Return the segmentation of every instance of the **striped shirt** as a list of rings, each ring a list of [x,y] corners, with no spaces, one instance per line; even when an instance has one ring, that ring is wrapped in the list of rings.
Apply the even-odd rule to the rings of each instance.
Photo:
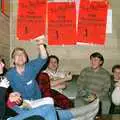
[[[105,98],[103,97],[108,97],[108,95],[111,83],[111,80],[109,72],[103,68],[100,68],[97,72],[93,71],[91,67],[88,67],[84,69],[81,72],[80,77],[79,75],[77,82],[78,92],[77,96],[84,96],[86,93],[86,91],[90,91],[88,92],[91,93],[98,95],[96,96],[99,97],[101,99]]]

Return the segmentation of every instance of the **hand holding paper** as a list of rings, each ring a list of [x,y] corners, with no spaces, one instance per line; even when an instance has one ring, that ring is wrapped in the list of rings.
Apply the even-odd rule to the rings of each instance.
[[[21,106],[19,107],[26,108],[35,108],[43,105],[50,104],[54,104],[53,99],[49,97],[45,97],[47,98],[43,98],[35,100],[23,100],[23,102]]]
[[[34,39],[37,43],[37,45],[44,45],[47,40],[45,36],[43,35],[40,36]]]
[[[44,35],[42,35],[34,39],[34,40],[37,44],[41,58],[44,59],[48,58],[47,57],[47,51],[45,47],[45,43],[47,39],[46,38]]]

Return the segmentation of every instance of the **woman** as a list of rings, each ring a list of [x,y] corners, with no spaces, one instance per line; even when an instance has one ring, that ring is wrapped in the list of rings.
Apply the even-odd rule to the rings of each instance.
[[[116,102],[116,99],[118,103],[119,102],[120,103],[120,94],[119,95],[120,87],[120,64],[116,64],[118,65],[114,65],[112,68],[113,75],[112,78],[111,93],[111,100],[112,98],[111,102],[112,100],[111,104],[110,113],[113,114],[120,114],[120,104],[118,106]],[[119,91],[116,91],[118,87]]]
[[[5,76],[4,75],[5,70],[4,72],[5,68],[5,66],[4,61],[0,55],[0,120],[2,120],[5,113],[5,101],[6,91],[9,86],[9,82]]]
[[[19,120],[35,115],[39,115],[44,118],[48,120],[57,120],[56,115],[56,113],[53,104],[47,104],[42,106],[38,106],[37,108],[26,109],[20,106],[23,100],[32,100],[32,101],[41,99],[41,92],[35,79],[38,73],[44,64],[46,63],[47,57],[46,49],[44,47],[44,42],[43,40],[38,38],[37,40],[37,44],[39,49],[40,56],[37,58],[31,61],[27,62],[28,57],[26,51],[22,48],[15,48],[12,53],[12,58],[14,66],[14,67],[9,70],[6,74],[7,77],[10,82],[11,88],[12,86],[13,92],[9,96],[8,106],[19,114],[19,115],[12,118],[10,119],[13,120]]]

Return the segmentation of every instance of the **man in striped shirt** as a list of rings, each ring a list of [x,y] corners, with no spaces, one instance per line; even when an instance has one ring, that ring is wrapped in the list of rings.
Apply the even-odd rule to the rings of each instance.
[[[81,71],[79,78],[78,76],[77,84],[78,86],[77,97],[75,101],[75,106],[81,105],[85,105],[87,103],[91,101],[92,98],[93,100],[96,95],[100,100],[101,106],[101,110],[102,114],[107,114],[109,113],[110,105],[109,91],[111,83],[110,80],[111,79],[110,76],[109,72],[102,67],[104,62],[104,58],[103,57],[100,53],[96,52],[90,55],[90,66],[85,68]]]

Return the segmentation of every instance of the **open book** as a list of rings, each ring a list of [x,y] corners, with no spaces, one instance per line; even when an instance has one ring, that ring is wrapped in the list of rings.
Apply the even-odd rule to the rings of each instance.
[[[23,102],[21,106],[19,107],[24,108],[35,108],[43,105],[50,104],[54,104],[53,99],[49,97],[45,97],[47,98],[43,98],[35,100],[23,100]]]

